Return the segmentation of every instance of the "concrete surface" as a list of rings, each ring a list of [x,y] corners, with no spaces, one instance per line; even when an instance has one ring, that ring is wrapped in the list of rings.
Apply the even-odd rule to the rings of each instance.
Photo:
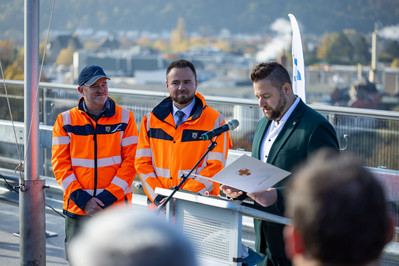
[[[18,233],[19,229],[19,207],[15,205],[12,205],[0,200],[0,265],[7,266],[20,265],[19,248],[19,237],[15,236],[14,233]],[[46,238],[46,265],[52,266],[53,265],[69,265],[65,258],[64,249],[64,218],[54,213],[55,214],[46,213],[46,233],[56,233],[56,236]]]

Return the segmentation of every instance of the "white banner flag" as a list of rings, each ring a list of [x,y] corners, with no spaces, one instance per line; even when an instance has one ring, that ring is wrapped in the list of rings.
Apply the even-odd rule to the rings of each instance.
[[[293,92],[297,95],[306,103],[305,75],[305,70],[302,45],[300,33],[299,29],[298,24],[294,15],[290,14],[287,16],[289,16],[292,28],[292,48],[293,70]]]

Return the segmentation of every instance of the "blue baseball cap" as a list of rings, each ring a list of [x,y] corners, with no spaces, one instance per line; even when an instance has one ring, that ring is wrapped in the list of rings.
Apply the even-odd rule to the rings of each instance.
[[[85,85],[90,86],[95,83],[98,79],[105,77],[105,78],[109,79],[111,78],[107,77],[102,68],[98,66],[92,65],[91,66],[87,66],[84,68],[82,70],[79,75],[78,80],[79,87],[80,86]]]

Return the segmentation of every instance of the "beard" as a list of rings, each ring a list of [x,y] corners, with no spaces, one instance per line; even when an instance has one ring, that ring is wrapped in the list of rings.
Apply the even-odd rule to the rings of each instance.
[[[171,95],[172,100],[177,103],[182,105],[190,103],[194,98],[195,97],[195,93],[192,94],[188,93],[180,93],[173,96]]]
[[[287,100],[286,99],[281,90],[280,92],[280,97],[279,101],[277,105],[274,109],[272,107],[271,109],[271,113],[267,114],[264,110],[264,113],[267,119],[270,120],[276,120],[281,118],[282,117],[282,113],[286,105]]]

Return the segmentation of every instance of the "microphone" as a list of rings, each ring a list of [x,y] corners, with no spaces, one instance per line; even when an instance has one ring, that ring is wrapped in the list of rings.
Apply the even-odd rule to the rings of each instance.
[[[238,127],[239,123],[238,120],[234,119],[223,125],[211,131],[204,133],[200,136],[199,140],[208,140],[216,136],[218,136],[227,131],[232,130],[233,130]]]

